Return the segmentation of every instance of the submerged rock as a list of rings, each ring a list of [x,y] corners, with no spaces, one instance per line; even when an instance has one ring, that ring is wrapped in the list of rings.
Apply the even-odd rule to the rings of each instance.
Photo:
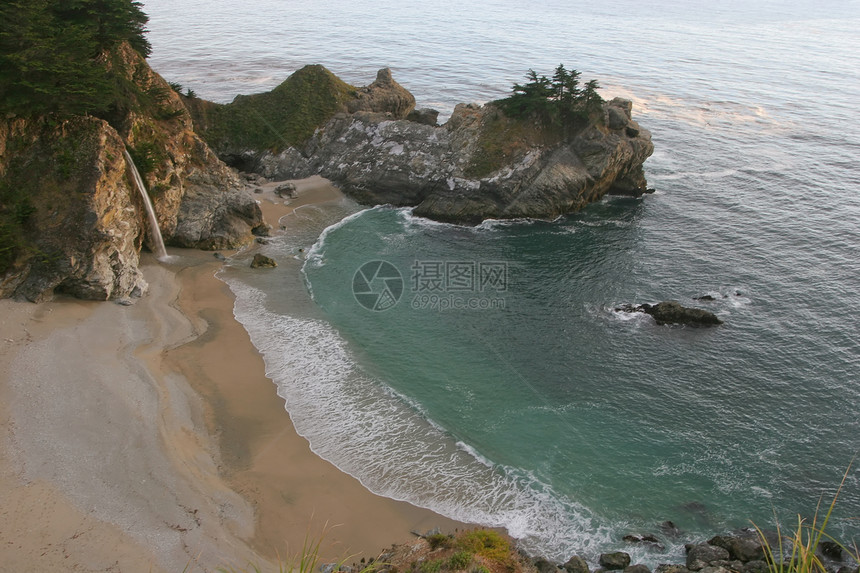
[[[658,550],[662,551],[666,548],[654,534],[641,534],[643,535],[635,534],[630,534],[623,537],[624,541],[629,543],[642,545],[654,550]]]
[[[670,520],[667,520],[660,523],[659,526],[661,533],[666,536],[672,538],[678,537],[681,533],[681,531],[674,522]]]
[[[723,322],[712,312],[701,309],[685,307],[676,301],[665,301],[654,305],[642,304],[642,311],[652,316],[659,325],[670,324],[711,325],[719,325]]]

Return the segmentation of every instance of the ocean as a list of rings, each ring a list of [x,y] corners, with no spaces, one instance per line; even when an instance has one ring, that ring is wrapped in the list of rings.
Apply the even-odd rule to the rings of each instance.
[[[559,560],[623,547],[648,565],[681,558],[683,543],[742,527],[812,515],[822,494],[827,504],[860,446],[860,327],[860,137],[852,113],[860,97],[860,2],[765,1],[588,3],[567,1],[377,2],[253,0],[249,2],[146,0],[155,71],[216,102],[273,88],[301,66],[319,62],[353,85],[367,85],[382,66],[444,120],[459,102],[484,102],[504,96],[531,68],[549,76],[560,62],[600,82],[602,96],[631,98],[635,120],[652,132],[655,151],[644,167],[654,194],[640,199],[610,198],[555,221],[488,221],[476,228],[441,224],[414,217],[409,209],[360,206],[348,200],[301,208],[281,222],[288,228],[263,250],[281,263],[273,272],[252,272],[240,252],[220,274],[236,295],[235,315],[248,331],[297,429],[318,453],[380,495],[411,502],[460,520],[507,528],[531,552]],[[670,300],[715,311],[726,324],[708,329],[656,325],[646,316],[615,312],[616,306]],[[860,471],[850,470],[831,526],[844,541],[860,539]],[[624,546],[622,535],[656,532],[665,519],[676,523],[682,535],[663,538],[664,549]]]

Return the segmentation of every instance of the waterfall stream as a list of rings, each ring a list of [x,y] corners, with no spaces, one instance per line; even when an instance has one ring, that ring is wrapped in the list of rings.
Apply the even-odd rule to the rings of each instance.
[[[152,202],[147,192],[141,176],[132,158],[125,148],[123,152],[126,161],[131,170],[136,185],[142,197],[147,213],[149,223],[154,254],[158,260],[164,260],[168,257],[156,216]]]

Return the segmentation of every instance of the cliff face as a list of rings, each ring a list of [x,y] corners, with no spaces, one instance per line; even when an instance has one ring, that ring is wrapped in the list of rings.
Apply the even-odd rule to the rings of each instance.
[[[442,221],[474,224],[488,218],[511,218],[528,217],[550,219],[576,210],[610,192],[639,195],[647,190],[642,164],[653,151],[650,134],[631,119],[631,102],[618,99],[604,104],[604,117],[587,125],[572,137],[527,122],[510,120],[494,106],[458,105],[447,124],[437,127],[366,112],[338,115],[316,134],[305,150],[310,168],[340,185],[346,194],[365,204],[415,205],[415,214]]]
[[[16,294],[34,301],[45,300],[54,290],[87,299],[106,299],[127,296],[135,291],[142,292],[146,286],[138,269],[139,253],[144,230],[140,198],[130,182],[122,153],[123,142],[116,132],[103,120],[81,117],[56,125],[41,121],[19,120],[0,124],[0,177],[5,185],[26,187],[28,193],[27,210],[29,214],[19,239],[20,247],[12,267],[0,279],[0,298]]]
[[[135,110],[113,109],[108,121],[87,116],[60,121],[53,118],[9,119],[0,121],[0,192],[15,199],[15,213],[6,213],[3,220],[13,222],[1,229],[0,263],[0,296],[21,296],[34,301],[49,298],[54,291],[90,299],[117,299],[141,292],[144,286],[137,268],[140,248],[150,240],[142,201],[132,181],[122,151],[128,148],[149,190],[165,241],[171,245],[212,249],[238,246],[252,239],[252,230],[263,225],[259,208],[232,170],[222,163],[192,129],[192,123],[179,96],[126,44],[104,59],[108,69],[139,88],[141,100]]]
[[[128,112],[117,126],[120,135],[127,144],[144,178],[153,201],[164,239],[168,245],[209,249],[233,248],[252,240],[252,230],[262,224],[262,217],[256,202],[246,192],[236,173],[219,160],[206,143],[195,133],[191,119],[179,95],[135,52],[123,45],[124,74],[147,93],[158,94],[160,110],[155,113]]]

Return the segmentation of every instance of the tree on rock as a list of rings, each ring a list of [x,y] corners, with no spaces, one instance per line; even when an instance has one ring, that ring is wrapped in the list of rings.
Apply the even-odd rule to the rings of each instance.
[[[601,109],[603,100],[597,91],[600,87],[597,80],[591,80],[580,88],[581,73],[574,69],[568,70],[561,64],[555,69],[552,79],[539,75],[531,68],[526,75],[527,84],[514,84],[512,95],[497,102],[509,116],[517,118],[533,117],[545,124],[557,123],[563,127],[566,135],[569,130],[587,122],[590,116]]]

